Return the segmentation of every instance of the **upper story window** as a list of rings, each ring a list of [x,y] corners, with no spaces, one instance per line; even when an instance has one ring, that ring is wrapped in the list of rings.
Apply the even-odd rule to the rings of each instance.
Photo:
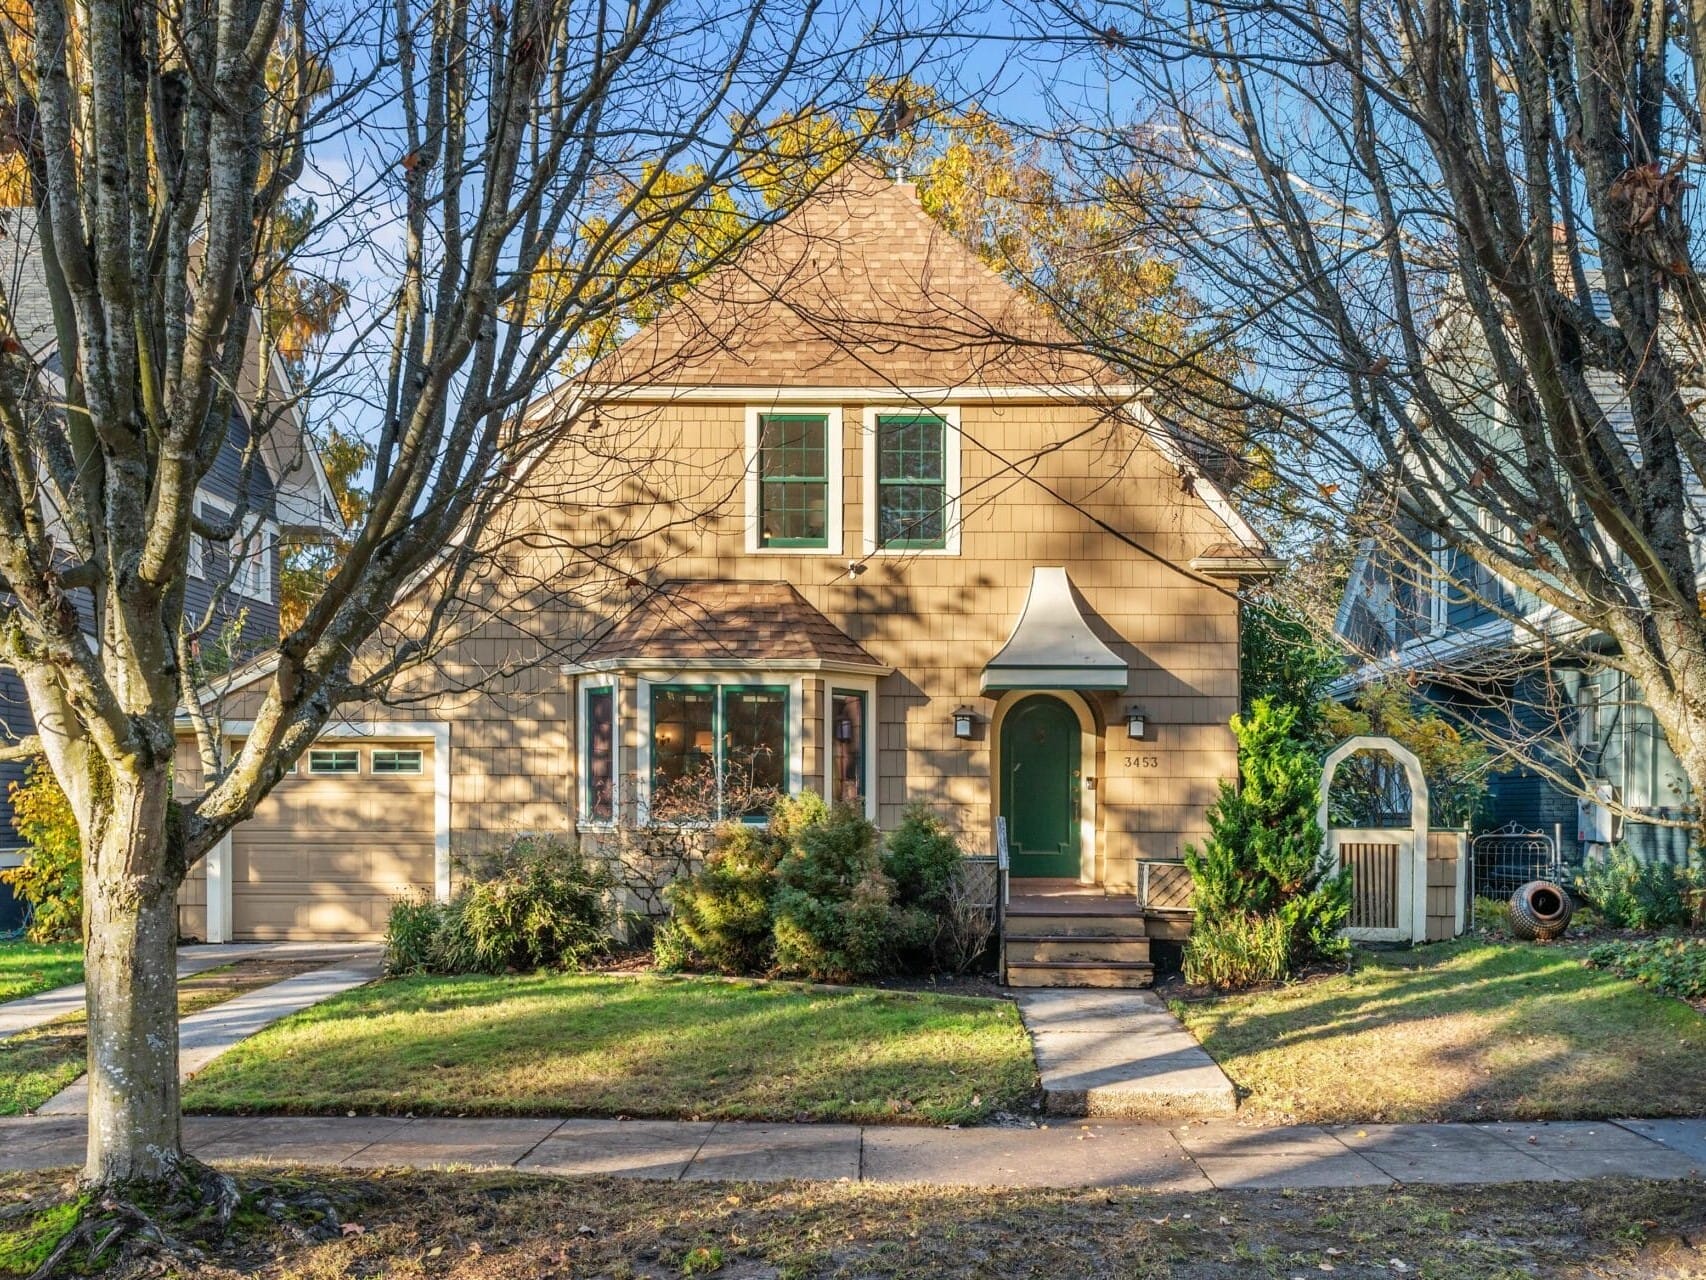
[[[273,591],[273,557],[277,528],[272,522],[252,514],[243,519],[235,535],[227,543],[221,544],[191,533],[186,570],[192,578],[225,580],[234,594],[262,601],[271,600]],[[208,520],[218,522],[229,518],[234,509],[230,501],[198,491],[195,504],[197,514]]]
[[[828,544],[828,496],[827,417],[821,414],[768,414],[761,416],[758,464],[759,480],[759,540],[762,547],[826,548]]]
[[[957,526],[959,499],[959,455],[957,411],[951,409],[939,412],[870,410],[866,473],[867,518],[866,541],[868,550],[957,552]]]
[[[834,408],[766,411],[749,410],[747,433],[747,550],[839,554],[842,541],[841,414]]]
[[[237,536],[231,541],[230,554],[233,566],[232,589],[238,594],[257,600],[271,599],[273,534],[269,523],[252,516],[245,518]]]

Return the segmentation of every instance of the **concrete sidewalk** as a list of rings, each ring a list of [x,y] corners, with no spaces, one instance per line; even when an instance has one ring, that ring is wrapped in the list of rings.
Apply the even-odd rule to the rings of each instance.
[[[84,1009],[86,995],[85,984],[78,983],[0,1004],[0,1040]],[[268,954],[292,944],[238,943],[234,944],[196,945],[178,949],[176,976],[181,979],[222,966]]]
[[[179,1025],[179,1061],[181,1077],[186,1078],[235,1045],[282,1018],[376,979],[382,971],[382,954],[375,945],[329,948],[316,944],[304,944],[299,948],[315,953],[328,949],[341,957],[335,965],[300,974],[238,996],[184,1018]],[[88,1083],[85,1075],[38,1108],[38,1116],[72,1116],[86,1113]],[[290,944],[280,944],[272,953],[286,952]]]
[[[1257,1128],[1219,1120],[1167,1126],[1113,1119],[1031,1129],[894,1127],[579,1119],[412,1119],[381,1117],[189,1117],[183,1130],[189,1148],[203,1159],[346,1167],[485,1167],[542,1173],[675,1180],[777,1181],[790,1179],[1038,1187],[1131,1186],[1157,1190],[1266,1189],[1559,1181],[1605,1176],[1675,1179],[1698,1177],[1706,1170],[1706,1120]],[[81,1162],[84,1136],[82,1117],[0,1119],[0,1169],[52,1168]]]
[[[1152,991],[1036,988],[1018,993],[1015,999],[1034,1046],[1046,1111],[1055,1115],[1165,1120],[1232,1114],[1236,1108],[1236,1090],[1219,1066]]]

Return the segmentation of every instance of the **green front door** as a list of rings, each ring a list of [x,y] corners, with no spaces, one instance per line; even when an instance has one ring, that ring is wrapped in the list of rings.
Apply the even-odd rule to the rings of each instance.
[[[1056,697],[1035,694],[1020,701],[1004,718],[1001,733],[1001,813],[1006,817],[1012,877],[1078,877],[1080,872],[1079,820],[1080,754],[1080,726],[1072,709]]]

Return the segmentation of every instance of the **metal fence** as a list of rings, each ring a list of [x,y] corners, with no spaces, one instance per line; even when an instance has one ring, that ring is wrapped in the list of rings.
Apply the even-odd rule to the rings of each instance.
[[[1535,880],[1543,880],[1562,885],[1567,885],[1567,872],[1557,834],[1524,828],[1513,823],[1477,837],[1471,842],[1471,882],[1475,897],[1505,898],[1522,885]]]

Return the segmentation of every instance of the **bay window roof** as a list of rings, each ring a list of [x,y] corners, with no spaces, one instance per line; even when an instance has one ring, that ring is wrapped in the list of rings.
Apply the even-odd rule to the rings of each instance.
[[[699,669],[755,667],[809,669],[885,674],[890,670],[815,608],[790,584],[777,581],[671,580],[657,586],[589,648],[578,665],[585,670],[608,670],[663,662],[679,668]]]

